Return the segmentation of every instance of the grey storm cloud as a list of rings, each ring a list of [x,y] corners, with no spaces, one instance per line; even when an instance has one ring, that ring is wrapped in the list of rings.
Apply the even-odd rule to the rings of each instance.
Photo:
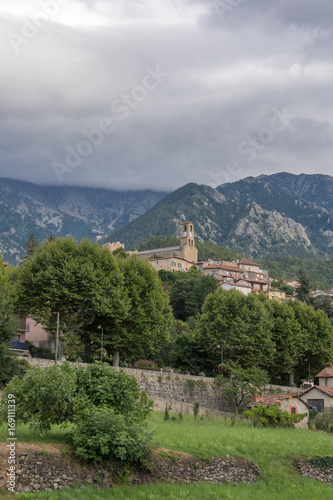
[[[174,189],[188,182],[195,182],[214,185],[252,175],[282,171],[331,174],[331,160],[333,149],[332,87],[333,3],[327,0],[211,0],[126,0],[120,1],[44,0],[4,0],[0,6],[1,59],[0,82],[0,176],[47,184],[85,185],[123,189]]]

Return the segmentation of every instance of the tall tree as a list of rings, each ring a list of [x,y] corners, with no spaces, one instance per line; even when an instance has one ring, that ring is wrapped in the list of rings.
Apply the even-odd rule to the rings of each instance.
[[[26,260],[34,256],[38,248],[39,244],[37,240],[35,240],[34,233],[30,233],[29,240],[25,243],[24,247],[25,249],[25,253],[21,260],[23,264]]]
[[[192,316],[196,316],[200,312],[206,298],[209,293],[212,293],[220,287],[216,279],[212,276],[202,276],[199,271],[194,270],[188,273],[182,273],[181,278],[177,279],[172,286],[170,293],[170,303],[172,307],[175,318],[186,322],[188,318]]]
[[[312,287],[309,276],[303,268],[300,268],[297,279],[299,284],[297,288],[296,287],[296,291],[295,295],[298,300],[302,302],[307,302],[310,296],[310,292],[312,291]]]
[[[266,367],[269,374],[276,383],[287,384],[293,380],[294,369],[298,364],[304,353],[305,347],[303,342],[303,338],[301,330],[301,326],[295,317],[295,313],[288,303],[281,303],[275,300],[266,300],[265,303],[269,311],[271,322],[271,337],[275,347],[273,360]]]
[[[140,259],[135,255],[124,258],[121,255],[118,261],[120,270],[123,276],[124,284],[129,300],[129,309],[128,314],[122,316],[118,329],[112,329],[111,325],[105,323],[105,341],[113,353],[121,352],[132,359],[140,354],[147,356],[155,354],[160,345],[168,341],[172,316],[168,293],[164,291],[156,270],[152,268],[148,262]]]
[[[230,363],[225,366],[229,375],[226,375],[219,376],[216,380],[216,384],[223,389],[223,395],[231,398],[235,406],[237,412],[239,408],[249,400],[255,394],[262,394],[269,381],[269,377],[266,371],[256,367],[241,368],[238,363]]]
[[[207,354],[212,365],[216,367],[219,363],[222,355],[224,362],[238,362],[241,367],[247,367],[251,366],[264,367],[274,356],[274,344],[271,339],[271,327],[269,313],[258,297],[252,295],[246,296],[237,291],[227,292],[220,288],[215,292],[207,296],[196,328],[196,336],[197,342]]]
[[[27,259],[20,272],[16,290],[17,309],[33,316],[35,320],[43,325],[49,333],[54,335],[56,328],[56,312],[60,313],[61,336],[65,349],[65,354],[74,355],[76,351],[80,349],[83,341],[90,344],[90,339],[86,332],[97,316],[106,318],[114,331],[119,329],[124,317],[128,314],[129,302],[128,295],[124,287],[124,280],[116,260],[108,250],[100,248],[97,243],[93,244],[86,238],[78,245],[72,237],[44,242],[34,255]]]
[[[308,375],[308,366],[310,363],[311,375],[313,376],[321,370],[326,363],[333,359],[333,329],[331,324],[324,311],[319,309],[315,310],[312,306],[295,301],[287,302],[294,312],[295,317],[301,328],[301,342],[299,347],[303,354],[296,367],[296,370],[300,378],[304,377]]]

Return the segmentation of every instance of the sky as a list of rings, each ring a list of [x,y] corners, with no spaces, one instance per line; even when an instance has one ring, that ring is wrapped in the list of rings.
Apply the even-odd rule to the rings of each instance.
[[[170,191],[191,182],[215,186],[250,176],[280,172],[332,174],[333,140],[333,0],[9,0],[2,0],[0,4],[0,176],[49,185],[74,185],[126,190],[150,189]]]

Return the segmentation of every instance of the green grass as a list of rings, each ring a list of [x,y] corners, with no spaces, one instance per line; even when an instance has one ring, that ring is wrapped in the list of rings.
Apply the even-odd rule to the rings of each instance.
[[[18,442],[22,442],[33,443],[31,442],[50,443],[54,444],[65,443],[63,444],[70,442],[66,434],[70,431],[70,425],[65,428],[58,426],[53,426],[51,431],[47,432],[45,438],[41,438],[37,431],[30,429],[29,424],[18,424],[15,429]],[[0,442],[1,442],[7,439],[7,428],[4,424],[0,428]]]
[[[229,484],[221,486],[203,484],[184,486],[169,484],[159,484],[151,486],[123,487],[112,488],[101,491],[85,488],[81,490],[75,489],[68,489],[57,492],[47,493],[16,495],[17,499],[50,499],[71,500],[75,498],[86,499],[144,500],[157,499],[175,500],[184,499],[202,500],[229,499],[250,500],[254,499],[275,500],[326,500],[333,497],[333,486],[300,477],[293,468],[293,458],[319,455],[324,456],[333,454],[333,436],[321,431],[316,432],[308,430],[252,428],[249,422],[237,421],[235,426],[231,426],[231,421],[223,419],[201,420],[194,421],[193,417],[185,415],[183,421],[163,421],[163,413],[156,412],[150,417],[149,424],[150,429],[155,431],[155,437],[158,446],[190,453],[201,458],[226,455],[246,457],[258,464],[262,472],[262,478],[253,484],[240,484],[234,487]],[[17,435],[21,441],[42,440],[35,435],[29,434],[27,426],[18,426]],[[45,442],[66,442],[64,431],[57,428],[45,438]],[[0,428],[0,437],[5,438],[4,428]]]

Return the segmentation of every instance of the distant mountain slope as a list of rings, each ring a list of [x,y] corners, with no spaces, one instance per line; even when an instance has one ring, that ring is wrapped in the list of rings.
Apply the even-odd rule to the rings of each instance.
[[[143,238],[150,238],[157,235],[166,236],[173,234],[179,235],[180,221],[192,220],[195,225],[196,237],[200,240],[209,240],[229,248],[234,248],[251,257],[261,257],[271,255],[291,255],[301,257],[324,257],[333,254],[333,232],[332,228],[333,208],[333,178],[329,176],[280,173],[269,176],[252,177],[220,186],[216,189],[207,186],[191,183],[166,196],[150,210],[123,228],[114,232],[105,241],[119,240],[130,246]]]
[[[232,243],[235,243],[252,232],[248,229],[253,224],[262,228],[264,217],[268,217],[266,225],[268,234],[276,229],[277,241],[286,237],[290,240],[290,228],[295,237],[294,242],[298,241],[308,249],[314,249],[316,253],[327,255],[333,253],[333,177],[317,174],[310,175],[302,174],[298,176],[284,172],[279,174],[268,175],[262,175],[256,178],[250,177],[234,183],[229,183],[218,187],[217,190],[227,197],[231,197],[239,203],[248,205],[251,209],[247,217],[239,223],[235,231],[236,235]],[[267,212],[280,214],[280,216],[294,222],[288,224],[289,228],[280,224],[275,215],[275,223]],[[260,217],[257,205],[266,212],[262,212]]]
[[[0,252],[4,260],[14,264],[23,253],[23,247],[32,232],[39,241],[46,239],[51,233],[56,236],[64,236],[71,233],[78,240],[85,236],[95,240],[107,235],[112,230],[122,227],[147,211],[167,194],[163,192],[155,192],[150,190],[121,192],[104,189],[59,186],[40,186],[29,183],[7,179],[0,179]]]

